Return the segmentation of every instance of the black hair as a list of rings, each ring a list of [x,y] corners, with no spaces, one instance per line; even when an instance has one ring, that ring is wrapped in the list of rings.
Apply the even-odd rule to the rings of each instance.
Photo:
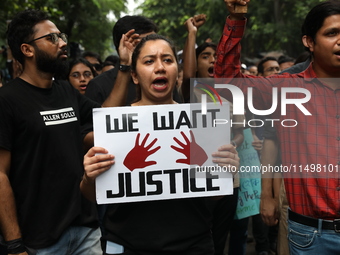
[[[278,60],[279,65],[283,63],[292,62],[294,63],[295,61],[295,59],[291,57],[283,55],[282,55],[278,58],[277,62]]]
[[[67,79],[69,79],[69,76],[71,71],[74,66],[80,63],[85,65],[85,66],[89,67],[94,78],[95,77],[97,76],[97,72],[95,70],[93,66],[87,59],[80,57],[75,59],[74,59],[70,61],[69,68],[68,72]]]
[[[176,62],[178,65],[178,58],[176,48],[174,42],[169,39],[161,35],[157,34],[150,34],[142,39],[138,45],[136,47],[132,55],[131,71],[136,72],[136,70],[137,60],[140,54],[142,49],[147,41],[156,40],[163,40],[167,42],[172,50]],[[140,100],[141,98],[141,88],[137,83],[136,88],[137,91],[136,96],[136,100],[133,102],[136,102]]]
[[[11,50],[13,57],[17,60],[24,66],[24,55],[21,50],[21,45],[24,43],[32,40],[33,36],[36,32],[34,28],[36,24],[49,19],[48,15],[44,12],[39,10],[29,9],[17,14],[8,25],[7,34],[6,32],[8,44]]]
[[[294,63],[294,65],[295,65],[299,63],[307,61],[307,59],[311,59],[311,52],[304,51],[304,52],[299,55],[296,59]]]
[[[108,56],[107,56],[103,64],[103,66],[105,62],[110,62],[114,65],[115,65],[120,62],[117,61],[119,61],[119,57],[115,55],[110,55]]]
[[[114,68],[115,64],[113,62],[109,61],[104,61],[102,65],[103,68],[107,66],[113,66]]]
[[[263,66],[265,62],[270,61],[276,61],[278,60],[274,57],[266,57],[264,58],[258,62],[257,66],[258,68],[258,73],[262,73],[262,75],[264,71],[264,67]]]
[[[216,51],[217,47],[217,45],[213,43],[209,42],[205,42],[203,43],[196,48],[196,59],[198,59],[198,57],[205,49],[209,47]]]
[[[304,21],[301,29],[302,35],[303,36],[305,35],[310,37],[315,41],[316,34],[317,32],[322,26],[326,18],[332,15],[336,15],[340,14],[340,2],[337,0],[330,0],[321,3],[312,8],[308,14],[307,15]],[[309,51],[309,50],[306,46],[305,49]]]
[[[101,65],[102,65],[102,61],[100,55],[97,53],[90,51],[86,51],[82,53],[81,56],[82,58],[91,57],[96,58],[100,64]]]
[[[128,15],[123,17],[118,20],[113,28],[112,34],[113,36],[113,41],[117,51],[118,53],[119,44],[123,34],[127,33],[130,29],[135,29],[135,33],[142,34],[153,32],[157,33],[158,32],[158,28],[156,24],[154,22],[147,18],[143,16],[130,16]]]

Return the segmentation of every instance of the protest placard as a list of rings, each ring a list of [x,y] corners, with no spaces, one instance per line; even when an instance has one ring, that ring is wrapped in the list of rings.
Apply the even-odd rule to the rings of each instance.
[[[239,174],[240,178],[240,184],[237,207],[235,215],[235,219],[240,219],[255,215],[259,213],[260,200],[261,190],[261,182],[260,163],[257,151],[253,148],[252,144],[253,140],[251,130],[252,129],[248,128],[243,130],[244,136],[244,140],[241,146],[238,147],[238,151],[240,159],[240,170]]]
[[[229,103],[218,104],[208,103],[205,115],[201,113],[201,104],[184,104],[106,108],[93,109],[95,146],[105,147],[111,154],[115,155],[115,163],[111,168],[96,179],[96,192],[98,204],[157,200],[166,199],[213,196],[231,194],[233,190],[232,175],[225,169],[218,169],[217,165],[213,163],[211,154],[216,151],[222,145],[230,143],[230,126],[224,124],[214,125],[215,119],[224,119],[229,120]]]

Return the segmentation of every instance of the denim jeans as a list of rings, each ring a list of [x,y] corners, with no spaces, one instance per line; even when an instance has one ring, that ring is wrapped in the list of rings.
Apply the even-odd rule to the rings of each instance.
[[[340,242],[340,233],[337,233],[333,230],[326,230],[321,228],[321,219],[318,228],[308,226],[300,224],[290,220],[288,220],[288,237],[290,252],[291,255],[321,255],[325,254],[330,255],[336,255],[340,254],[340,248],[339,250]]]
[[[44,248],[36,250],[37,255],[84,255],[101,255],[103,254],[100,243],[101,233],[99,228],[93,229],[93,228],[73,226],[67,229],[60,238],[57,243],[49,247]]]

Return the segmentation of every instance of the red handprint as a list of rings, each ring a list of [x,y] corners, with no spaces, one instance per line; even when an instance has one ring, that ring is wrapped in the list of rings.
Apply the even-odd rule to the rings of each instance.
[[[180,159],[176,160],[176,163],[182,163],[190,165],[194,165],[195,164],[200,166],[204,164],[204,163],[208,158],[208,157],[205,151],[196,143],[194,135],[192,131],[190,129],[191,143],[188,138],[183,131],[181,131],[181,135],[185,140],[186,144],[185,144],[180,141],[175,137],[173,138],[175,142],[183,148],[173,146],[172,144],[170,147],[180,153],[184,154],[187,157],[184,159]]]
[[[132,171],[138,168],[144,168],[148,166],[153,165],[157,163],[156,161],[146,161],[147,158],[151,155],[158,151],[161,147],[159,146],[149,151],[150,148],[157,142],[157,138],[154,139],[148,146],[144,147],[147,140],[150,134],[149,133],[147,133],[140,146],[139,143],[140,134],[139,132],[136,138],[136,139],[134,148],[128,153],[124,160],[123,164],[131,171]]]

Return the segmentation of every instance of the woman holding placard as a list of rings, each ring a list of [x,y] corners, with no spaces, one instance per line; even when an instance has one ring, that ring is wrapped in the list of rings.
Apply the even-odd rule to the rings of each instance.
[[[105,215],[104,224],[106,235],[102,238],[106,241],[105,254],[172,254],[201,255],[214,254],[214,247],[211,232],[211,212],[207,203],[207,198],[188,198],[184,199],[174,199],[116,204],[110,204]],[[132,106],[170,104],[177,104],[173,101],[172,93],[178,78],[178,64],[175,49],[171,41],[164,37],[156,34],[151,34],[144,38],[136,47],[132,56],[131,73],[134,82],[137,86],[138,98]],[[81,186],[82,191],[85,195],[89,194],[89,190],[94,194],[94,183],[97,176],[106,171],[114,164],[114,156],[109,154],[105,148],[93,147],[84,157],[85,174]],[[222,166],[230,165],[239,168],[239,159],[235,147],[230,144],[219,147],[217,152],[213,153],[213,162]],[[160,148],[153,146],[156,141],[146,142],[147,138],[137,136],[136,146],[141,142],[143,146],[150,153],[156,152]],[[191,142],[182,134],[183,138],[193,144],[194,138],[191,132]],[[173,146],[173,150],[180,150],[177,146]],[[141,157],[134,157],[135,162]],[[134,165],[129,167],[133,169]]]

